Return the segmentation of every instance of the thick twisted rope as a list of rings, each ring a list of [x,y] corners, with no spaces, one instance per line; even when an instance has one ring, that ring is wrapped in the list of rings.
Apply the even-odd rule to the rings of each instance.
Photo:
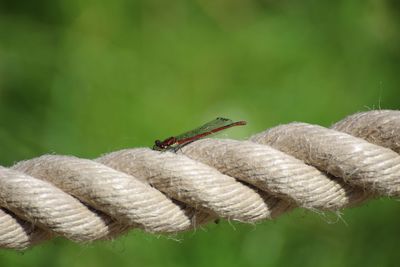
[[[218,218],[251,223],[273,218],[295,207],[301,207],[312,210],[335,211],[361,203],[371,198],[382,196],[396,197],[400,195],[400,111],[381,110],[355,114],[333,125],[330,129],[304,123],[293,123],[276,127],[255,135],[246,141],[207,139],[196,141],[184,147],[176,153],[154,151],[147,148],[127,149],[111,153],[94,160],[82,159],[70,156],[47,155],[18,163],[10,168],[0,167],[0,248],[23,249],[56,236],[61,236],[77,242],[89,242],[95,240],[112,238],[134,228],[139,228],[152,233],[174,233],[188,230]]]

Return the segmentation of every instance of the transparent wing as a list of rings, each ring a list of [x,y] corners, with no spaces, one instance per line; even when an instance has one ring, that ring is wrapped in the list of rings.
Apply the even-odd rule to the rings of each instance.
[[[229,125],[233,123],[235,123],[231,120],[226,118],[223,118],[219,117],[197,128],[179,135],[174,137],[178,140],[190,138],[197,135],[212,131],[214,129],[215,129]]]

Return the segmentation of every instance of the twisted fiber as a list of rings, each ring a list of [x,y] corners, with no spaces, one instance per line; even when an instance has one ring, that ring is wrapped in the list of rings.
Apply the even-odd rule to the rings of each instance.
[[[77,242],[88,242],[94,240],[112,238],[134,228],[139,228],[152,233],[175,233],[195,228],[216,218],[222,218],[250,223],[273,218],[297,206],[313,210],[334,211],[358,204],[376,196],[390,196],[395,197],[400,195],[400,157],[396,152],[400,152],[400,111],[373,111],[355,114],[335,124],[331,129],[303,123],[294,123],[278,126],[253,136],[247,141],[205,139],[194,142],[184,147],[177,153],[152,151],[146,148],[128,149],[110,153],[95,160],[80,159],[70,156],[46,155],[18,163],[10,168],[0,168],[0,248],[24,249],[56,236],[61,236]]]

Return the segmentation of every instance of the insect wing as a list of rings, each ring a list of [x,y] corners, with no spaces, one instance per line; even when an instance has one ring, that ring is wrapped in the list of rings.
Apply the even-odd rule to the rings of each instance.
[[[177,141],[184,139],[186,139],[209,132],[215,129],[229,125],[235,122],[232,121],[232,120],[224,118],[219,117],[199,127],[175,137]]]

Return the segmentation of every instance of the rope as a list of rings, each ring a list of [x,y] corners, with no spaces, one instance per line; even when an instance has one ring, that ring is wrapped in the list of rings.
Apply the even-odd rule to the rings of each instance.
[[[134,228],[140,228],[147,232],[170,234],[189,230],[219,218],[249,223],[254,223],[267,219],[272,219],[296,207],[325,211],[336,211],[362,203],[372,198],[383,196],[396,197],[400,195],[400,111],[381,110],[355,114],[333,125],[330,129],[304,123],[292,123],[275,127],[255,135],[246,141],[214,139],[205,139],[194,142],[184,147],[176,153],[154,151],[147,148],[126,149],[108,154],[94,160],[83,159],[70,156],[48,155],[20,162],[9,168],[0,167],[0,247],[21,250],[57,236],[81,243],[114,238]]]

